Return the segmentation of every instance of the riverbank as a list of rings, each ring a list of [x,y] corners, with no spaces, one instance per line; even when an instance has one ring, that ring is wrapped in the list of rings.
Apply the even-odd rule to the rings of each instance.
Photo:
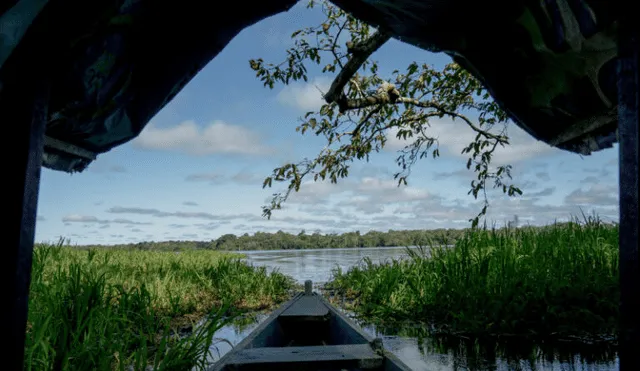
[[[294,286],[293,280],[279,273],[269,273],[264,267],[253,267],[240,260],[242,255],[208,251],[161,252],[121,250],[80,250],[58,245],[40,245],[35,248],[33,264],[26,346],[26,370],[103,370],[126,369],[130,366],[142,371],[148,364],[163,370],[179,370],[190,369],[200,360],[204,360],[213,339],[213,334],[239,313],[270,309],[286,300]],[[193,324],[207,317],[204,324],[193,331]]]
[[[529,228],[470,231],[457,241],[454,248],[437,247],[409,252],[411,258],[376,264],[366,258],[364,263],[345,271],[335,269],[333,280],[326,285],[327,291],[362,318],[380,323],[387,323],[411,320],[425,323],[437,333],[454,334],[477,338],[488,337],[507,337],[595,339],[607,341],[614,339],[617,329],[619,288],[618,283],[618,227],[592,220],[582,223],[574,222],[554,225],[543,228]]]
[[[309,234],[304,230],[296,234],[279,231],[275,233],[257,232],[252,235],[246,233],[242,235],[225,234],[216,239],[208,241],[149,241],[118,245],[94,245],[74,246],[80,249],[100,248],[105,249],[122,249],[164,251],[199,250],[234,251],[249,251],[262,250],[266,251],[281,250],[329,249],[342,248],[386,247],[405,246],[416,246],[432,241],[441,244],[450,244],[464,233],[464,229],[436,229],[434,230],[390,230],[386,232],[372,231],[362,234],[358,231],[336,234],[323,234],[316,232]]]
[[[403,348],[400,356],[418,369],[456,369],[439,363],[447,357],[451,365],[483,358],[488,365],[476,369],[495,369],[496,359],[511,359],[515,364],[529,357],[539,358],[537,337],[572,337],[585,330],[585,323],[604,323],[602,334],[612,333],[617,315],[617,227],[598,223],[578,225],[574,223],[540,228],[475,232],[464,237],[455,249],[437,249],[409,255],[404,248],[342,249],[246,253],[247,260],[265,268],[252,267],[239,260],[242,255],[200,249],[166,252],[131,249],[104,249],[82,250],[68,247],[38,246],[35,251],[27,347],[27,365],[30,370],[55,370],[114,369],[134,365],[134,370],[143,370],[146,363],[156,364],[166,370],[185,370],[204,357],[213,336],[236,342],[240,340],[238,322],[230,323],[229,314],[244,312],[248,333],[254,310],[266,311],[287,298],[293,280],[281,274],[269,274],[273,268],[301,282],[307,278],[319,283],[331,278],[330,269],[338,265],[344,268],[327,287],[332,289],[334,299],[347,298],[346,309],[353,309],[362,320],[367,317],[377,333],[389,341],[393,349]],[[519,345],[525,336],[532,346],[492,355],[499,347],[486,337],[504,337],[518,336]],[[608,350],[602,356],[590,349],[579,359],[606,363],[603,369],[614,370],[615,354]],[[466,340],[462,350],[442,343],[442,334],[453,335],[453,342]],[[547,356],[562,364],[575,360],[573,345],[563,357]],[[575,326],[583,331],[557,332],[559,325]],[[208,317],[204,325],[194,331],[190,324]],[[371,258],[357,270],[348,270],[363,258]],[[504,320],[499,325],[485,326],[492,317]],[[218,342],[217,348],[223,351],[231,345]],[[372,263],[391,258],[398,259],[384,264]],[[483,348],[482,355],[470,353],[475,348]],[[510,323],[521,331],[505,330]],[[465,338],[481,337],[481,343]],[[607,305],[613,315],[606,316]]]

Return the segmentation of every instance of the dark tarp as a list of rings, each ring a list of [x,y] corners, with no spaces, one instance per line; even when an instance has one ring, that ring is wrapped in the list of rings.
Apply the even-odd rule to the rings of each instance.
[[[28,58],[40,58],[52,79],[45,147],[44,166],[68,172],[82,171],[96,156],[136,137],[151,118],[166,104],[242,29],[271,15],[287,10],[294,4],[293,0],[216,3],[186,0],[180,2],[141,0],[49,0],[19,0],[0,3],[0,94],[11,95],[12,89],[20,89],[20,78],[30,73],[20,62]],[[399,39],[431,51],[444,51],[484,82],[496,99],[519,126],[537,139],[566,150],[583,154],[609,147],[617,141],[616,52],[616,22],[610,14],[613,1],[555,0],[543,1],[394,0],[334,0],[336,4],[363,20],[390,32]],[[43,45],[57,52],[44,56],[37,53]]]

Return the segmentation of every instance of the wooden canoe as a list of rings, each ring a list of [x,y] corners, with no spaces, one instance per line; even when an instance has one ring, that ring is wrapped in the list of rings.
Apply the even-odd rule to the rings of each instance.
[[[391,353],[383,349],[381,339],[375,339],[362,331],[354,322],[336,309],[321,296],[311,291],[311,281],[306,281],[305,292],[299,293],[276,310],[248,336],[220,359],[209,371],[252,370],[286,370],[325,371],[358,370],[410,371],[411,369]]]

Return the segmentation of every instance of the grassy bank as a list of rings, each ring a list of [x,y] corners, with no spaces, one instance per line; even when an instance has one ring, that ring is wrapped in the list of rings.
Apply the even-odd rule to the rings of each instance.
[[[150,365],[156,370],[187,370],[205,359],[214,332],[228,321],[230,316],[242,312],[269,308],[287,299],[293,284],[292,280],[279,273],[268,274],[264,268],[248,266],[235,255],[209,251],[192,251],[174,252],[77,250],[59,246],[38,246],[34,253],[26,348],[26,366],[31,370],[128,370],[131,365],[136,370],[143,370]],[[209,319],[194,331],[189,331],[194,323],[204,318]]]
[[[540,229],[526,228],[507,230],[480,230],[468,233],[457,241],[454,248],[433,248],[411,253],[409,259],[376,264],[369,261],[346,272],[337,270],[327,288],[351,301],[352,308],[358,315],[374,321],[417,320],[431,324],[437,331],[482,337],[514,335],[563,337],[615,335],[618,312],[618,227],[590,220],[584,223],[573,222],[555,225]]]

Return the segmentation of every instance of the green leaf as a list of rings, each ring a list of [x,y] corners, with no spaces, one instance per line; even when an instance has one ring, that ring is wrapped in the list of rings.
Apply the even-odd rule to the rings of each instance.
[[[329,178],[332,183],[348,176],[347,166],[357,160],[369,161],[370,153],[383,149],[391,131],[407,145],[399,150],[396,162],[399,171],[393,174],[399,185],[406,184],[413,165],[419,160],[441,157],[429,125],[429,118],[458,118],[463,114],[473,125],[464,126],[464,121],[454,130],[467,131],[475,137],[460,151],[467,156],[466,169],[474,172],[477,178],[470,186],[468,194],[476,198],[482,195],[488,181],[511,197],[523,193],[509,181],[511,165],[500,166],[494,171],[491,165],[497,140],[476,128],[499,133],[498,124],[506,124],[508,117],[492,99],[482,83],[455,63],[448,64],[442,68],[432,67],[425,63],[412,62],[403,69],[398,65],[389,76],[379,69],[377,62],[370,58],[363,63],[345,86],[340,99],[352,100],[345,112],[345,105],[338,106],[337,102],[322,105],[318,111],[306,112],[302,123],[296,129],[304,134],[309,129],[325,140],[324,147],[315,157],[274,169],[273,180],[289,182],[285,192],[274,195],[271,205],[265,207],[264,215],[268,217],[285,202],[290,193],[298,191],[310,173],[314,181]],[[343,46],[336,44],[338,30],[343,28],[340,36],[360,45],[369,38],[369,27],[327,1],[321,1],[325,19],[320,23],[294,32],[290,37],[295,38],[293,47],[286,50],[286,57],[282,62],[266,63],[261,59],[250,59],[250,66],[264,86],[273,89],[277,85],[286,85],[301,80],[308,81],[308,65],[320,64],[323,59],[331,62],[320,69],[325,73],[335,73],[349,58]],[[400,104],[383,104],[372,102],[372,98],[384,81],[394,82],[400,96],[421,100],[424,104],[418,105],[408,102]],[[479,215],[486,213],[490,204],[485,195],[484,205]],[[471,220],[473,226],[478,226],[479,218]],[[313,7],[317,0],[311,0],[307,7]],[[497,143],[508,142],[508,138],[503,137]]]

